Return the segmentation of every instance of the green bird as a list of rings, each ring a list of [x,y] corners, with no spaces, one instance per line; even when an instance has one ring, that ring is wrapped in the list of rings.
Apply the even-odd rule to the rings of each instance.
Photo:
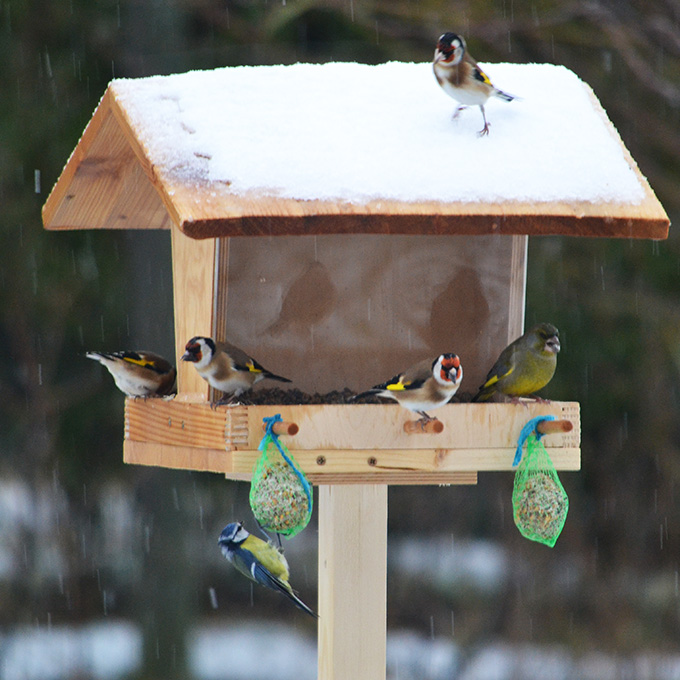
[[[494,394],[498,393],[511,397],[516,400],[520,397],[528,397],[548,384],[555,372],[560,345],[558,328],[548,323],[541,323],[531,329],[504,349],[487,375],[486,380],[472,400],[474,402],[482,402],[490,400]]]

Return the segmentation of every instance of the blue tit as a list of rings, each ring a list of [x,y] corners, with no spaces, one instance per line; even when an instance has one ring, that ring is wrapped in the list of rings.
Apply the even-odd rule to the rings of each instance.
[[[240,572],[252,580],[268,588],[282,593],[287,597],[300,609],[316,618],[317,614],[296,596],[289,583],[289,568],[284,555],[271,544],[251,535],[243,526],[241,522],[234,522],[226,526],[221,533],[218,542],[223,554],[234,566]]]
[[[97,361],[107,368],[113,377],[117,387],[125,394],[130,397],[157,397],[168,396],[176,394],[176,372],[175,367],[162,357],[150,352],[134,351],[118,351],[116,352],[86,352],[86,357]]]

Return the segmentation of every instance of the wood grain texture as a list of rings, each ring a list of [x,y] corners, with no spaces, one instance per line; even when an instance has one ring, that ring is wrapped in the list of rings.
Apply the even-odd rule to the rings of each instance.
[[[552,415],[559,419],[569,420],[573,426],[572,431],[549,434],[544,440],[547,448],[580,448],[580,410],[577,402],[524,403],[450,404],[437,410],[438,418],[446,427],[442,433],[423,433],[415,437],[403,431],[404,423],[412,419],[410,412],[394,404],[223,406],[213,409],[207,402],[195,401],[127,398],[126,403],[126,438],[209,448],[227,448],[231,450],[256,451],[263,436],[262,425],[264,418],[279,414],[285,422],[297,423],[299,430],[296,435],[282,439],[291,451],[385,451],[429,449],[436,450],[514,449],[523,426],[532,418],[542,415]]]
[[[123,105],[115,98],[115,81],[108,89],[44,207],[43,220],[47,229],[108,228],[170,228],[171,223],[178,224],[183,232],[195,239],[235,236],[334,234],[448,234],[561,235],[664,239],[668,236],[669,219],[591,90],[587,88],[595,110],[602,117],[608,132],[617,140],[628,163],[643,187],[645,197],[641,203],[540,202],[456,203],[376,200],[361,204],[342,201],[299,200],[278,198],[263,191],[240,195],[233,194],[227,183],[210,181],[199,171],[176,175],[151,163],[140,135],[133,127]]]
[[[117,107],[111,94],[107,91],[94,114],[43,207],[43,221],[47,229],[76,229],[107,228],[111,229],[140,228],[168,229],[171,222],[156,185],[152,183],[130,139],[135,137],[123,128],[117,115]]]
[[[508,293],[508,330],[507,345],[523,334],[525,314],[528,249],[528,236],[513,236],[511,250],[511,278]]]
[[[543,441],[557,470],[580,470],[580,421],[578,404],[571,402],[523,405],[501,404],[458,404],[440,409],[446,428],[441,434],[410,435],[401,429],[410,414],[397,406],[384,405],[300,406],[240,406],[211,409],[207,403],[188,403],[176,399],[172,401],[126,399],[125,450],[136,450],[136,458],[125,461],[158,466],[221,472],[231,479],[249,479],[259,454],[258,446],[262,438],[262,418],[282,411],[297,417],[284,419],[298,424],[300,430],[294,437],[281,437],[312,484],[474,484],[479,471],[511,471],[518,435],[526,421],[537,415],[550,413],[573,423],[573,430],[546,435]]]
[[[175,446],[153,442],[142,442],[130,440],[124,440],[124,463],[176,469],[207,472],[222,473],[230,467],[228,452],[215,449],[195,448],[188,446]],[[240,476],[234,474],[229,477],[241,481],[249,480],[250,476]]]
[[[436,411],[437,417],[445,426],[443,433],[424,433],[415,437],[403,431],[404,422],[413,418],[408,411],[394,404],[307,405],[295,406],[248,406],[248,449],[256,449],[261,437],[260,424],[263,418],[279,413],[284,421],[295,422],[300,428],[295,437],[284,440],[291,451],[324,449],[329,450],[379,450],[513,448],[525,423],[532,418],[541,415],[549,415],[570,420],[575,424],[573,432],[551,435],[545,446],[564,446],[576,448],[580,447],[580,424],[579,405],[574,402],[556,402],[546,403],[526,402],[521,404],[449,404]]]
[[[209,399],[209,385],[198,373],[192,364],[181,360],[187,341],[197,335],[211,337],[213,332],[214,312],[215,308],[213,297],[215,281],[217,240],[197,241],[189,238],[176,227],[172,228],[172,250],[175,335],[178,398],[192,401]]]
[[[642,204],[599,204],[575,201],[568,203],[544,202],[524,203],[508,201],[501,204],[424,202],[374,201],[359,205],[326,201],[299,201],[262,195],[246,197],[230,195],[226,188],[214,198],[220,187],[211,186],[192,189],[190,198],[179,188],[173,190],[180,219],[180,228],[192,238],[202,239],[223,236],[262,236],[365,233],[370,234],[477,235],[488,234],[517,235],[561,235],[587,237],[666,239],[670,222],[659,202],[649,189]],[[209,197],[211,213],[204,212]]]
[[[377,451],[371,449],[330,451],[321,449],[295,452],[295,459],[305,474],[316,474],[318,479],[336,474],[350,474],[361,475],[363,480],[369,480],[373,474],[398,473],[428,473],[433,481],[436,474],[443,473],[494,471],[511,471],[515,447],[502,448],[436,449],[409,449]],[[544,444],[557,470],[576,471],[580,469],[579,449],[568,447],[551,447],[549,440],[543,439]],[[231,451],[231,461],[233,473],[244,474],[251,472],[260,454],[257,450],[247,451]]]
[[[318,573],[319,579],[318,680],[346,680],[351,679],[384,680],[386,672],[386,588],[387,566],[387,487],[383,485],[364,486],[323,486],[319,493],[319,550]]]

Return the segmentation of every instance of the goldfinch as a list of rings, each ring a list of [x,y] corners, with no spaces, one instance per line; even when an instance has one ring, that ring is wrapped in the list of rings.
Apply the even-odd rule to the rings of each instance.
[[[292,382],[287,378],[271,373],[240,349],[226,342],[215,342],[212,338],[197,336],[187,342],[181,360],[193,362],[196,369],[201,376],[205,380],[214,388],[232,396],[227,401],[231,398],[237,397],[249,389],[256,383],[265,378],[282,382]]]
[[[434,409],[442,406],[448,402],[458,389],[463,377],[463,371],[459,357],[454,353],[440,354],[434,361],[426,360],[419,362],[406,371],[395,376],[389,380],[355,396],[353,400],[368,396],[375,396],[393,399],[402,406],[421,415],[424,421],[434,420],[424,409]]]
[[[123,393],[130,397],[157,397],[171,395],[176,393],[176,369],[164,358],[150,352],[121,351],[117,352],[88,352],[84,355],[90,359],[96,360],[106,367],[113,377],[116,385]]]
[[[289,568],[285,557],[275,546],[252,535],[244,528],[241,522],[234,522],[226,526],[221,533],[218,542],[224,556],[233,564],[236,569],[250,579],[266,587],[284,594],[300,609],[313,617],[317,618],[315,612],[304,603],[294,592],[289,583]]]
[[[531,329],[504,349],[489,372],[485,382],[471,401],[481,402],[490,400],[494,394],[503,394],[516,400],[520,397],[528,397],[548,384],[555,372],[557,361],[557,355],[561,348],[558,329],[550,323],[541,323]]]
[[[479,106],[483,116],[484,126],[478,134],[482,136],[489,134],[489,125],[486,118],[484,105],[492,95],[508,102],[512,101],[515,97],[496,88],[474,59],[468,54],[464,38],[450,31],[440,36],[434,55],[433,70],[437,81],[446,94],[453,98],[461,104],[456,110],[454,118],[468,105]]]

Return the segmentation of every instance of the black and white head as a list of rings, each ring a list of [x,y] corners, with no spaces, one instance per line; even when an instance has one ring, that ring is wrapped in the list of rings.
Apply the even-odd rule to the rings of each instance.
[[[440,36],[438,40],[434,59],[435,63],[440,63],[452,66],[459,64],[463,58],[466,50],[466,43],[462,36],[451,32],[447,32]]]
[[[440,384],[448,386],[452,384],[459,385],[462,380],[463,374],[462,366],[459,358],[456,354],[450,353],[440,355],[434,362],[432,366],[433,376]]]
[[[195,363],[197,368],[202,368],[206,366],[211,362],[216,350],[215,342],[211,338],[199,336],[194,336],[185,346],[185,352],[180,359]]]
[[[226,555],[226,550],[232,550],[244,542],[250,534],[243,526],[242,522],[234,522],[227,525],[222,531],[218,540],[218,543]]]

